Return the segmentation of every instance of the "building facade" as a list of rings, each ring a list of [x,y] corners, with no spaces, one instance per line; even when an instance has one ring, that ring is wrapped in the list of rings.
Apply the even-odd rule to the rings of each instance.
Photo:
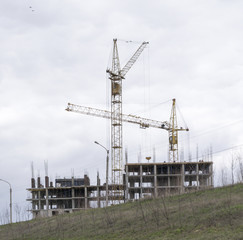
[[[201,162],[186,162],[164,163],[129,163],[125,165],[125,185],[126,192],[125,200],[131,200],[138,199],[146,197],[157,197],[167,195],[185,193],[194,190],[198,190],[213,187],[213,163],[200,161]]]

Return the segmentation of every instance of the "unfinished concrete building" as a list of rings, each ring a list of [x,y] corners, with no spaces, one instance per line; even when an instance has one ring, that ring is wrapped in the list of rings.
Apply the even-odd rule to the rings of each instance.
[[[35,180],[33,177],[31,180],[31,188],[26,189],[31,192],[31,198],[28,198],[27,201],[31,201],[32,205],[32,212],[34,218],[39,216],[43,217],[48,216],[52,216],[56,215],[60,213],[67,213],[86,208],[90,207],[87,199],[90,195],[91,197],[90,180],[87,175],[84,175],[84,178],[71,178],[55,179],[55,187],[51,181],[49,185],[49,178],[47,175],[45,178],[45,186],[41,183],[41,179],[39,176],[37,179],[37,185],[35,184]]]
[[[188,192],[192,190],[198,190],[208,188],[213,186],[213,168],[212,170],[213,163],[200,161],[201,162],[193,162],[153,163],[129,163],[125,165],[125,185],[126,193],[125,200],[131,200],[138,199],[146,197],[158,197],[164,195],[168,195]]]
[[[147,163],[127,163],[124,170],[123,185],[119,186],[109,185],[109,205],[135,200],[147,197],[156,197],[174,194],[184,193],[188,192],[213,187],[213,163],[200,161],[199,162]],[[26,200],[32,202],[32,212],[34,218],[39,216],[43,217],[56,215],[62,213],[68,213],[89,208],[101,207],[105,206],[106,194],[106,189],[105,182],[102,186],[98,174],[97,179],[97,185],[90,185],[90,180],[88,176],[84,174],[84,178],[62,178],[55,179],[55,186],[50,181],[48,176],[45,177],[45,187],[41,182],[40,176],[37,179],[37,186],[33,177],[31,180],[31,188],[27,189],[30,193],[31,197]],[[117,198],[114,192],[118,189],[124,192],[122,198]]]

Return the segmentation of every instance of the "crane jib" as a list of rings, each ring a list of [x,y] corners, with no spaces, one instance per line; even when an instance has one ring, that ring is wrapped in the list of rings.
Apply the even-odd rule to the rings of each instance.
[[[141,116],[121,114],[121,118],[123,122],[125,122],[137,124],[143,129],[149,128],[150,127],[154,128],[158,128],[166,130],[170,130],[170,126],[168,122],[164,121],[163,122],[155,120],[139,117]],[[110,111],[99,109],[88,107],[81,106],[69,103],[66,109],[66,111],[75,112],[82,114],[95,116],[98,117],[109,119],[111,119],[112,115]],[[120,118],[119,116],[115,117],[113,115],[113,120],[119,120]]]

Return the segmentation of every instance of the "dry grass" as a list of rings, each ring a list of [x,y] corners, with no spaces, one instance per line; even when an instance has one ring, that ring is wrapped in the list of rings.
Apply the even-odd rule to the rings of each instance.
[[[243,184],[236,185],[191,193],[164,198],[152,199],[145,200],[99,209],[91,209],[72,214],[60,215],[55,217],[43,219],[39,219],[0,227],[0,239],[102,239],[106,240],[111,239],[137,239],[141,240],[158,239],[237,239],[243,239]]]

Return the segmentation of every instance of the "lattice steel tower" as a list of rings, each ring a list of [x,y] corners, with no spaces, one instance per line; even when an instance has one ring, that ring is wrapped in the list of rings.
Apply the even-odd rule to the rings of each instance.
[[[187,128],[178,128],[176,110],[176,99],[172,99],[172,106],[170,118],[170,123],[168,131],[169,133],[169,162],[177,162],[179,161],[178,152],[178,131],[188,131],[190,130],[186,127]]]
[[[117,39],[113,39],[113,49],[112,64],[112,68],[105,71],[109,74],[109,78],[111,81],[111,146],[112,180],[112,184],[120,186],[123,182],[122,176],[123,170],[123,154],[122,133],[122,81],[125,77],[126,74],[130,69],[136,61],[148,43],[149,42],[143,42],[141,45],[131,58],[123,68],[123,69],[120,68],[120,64],[117,45]]]

